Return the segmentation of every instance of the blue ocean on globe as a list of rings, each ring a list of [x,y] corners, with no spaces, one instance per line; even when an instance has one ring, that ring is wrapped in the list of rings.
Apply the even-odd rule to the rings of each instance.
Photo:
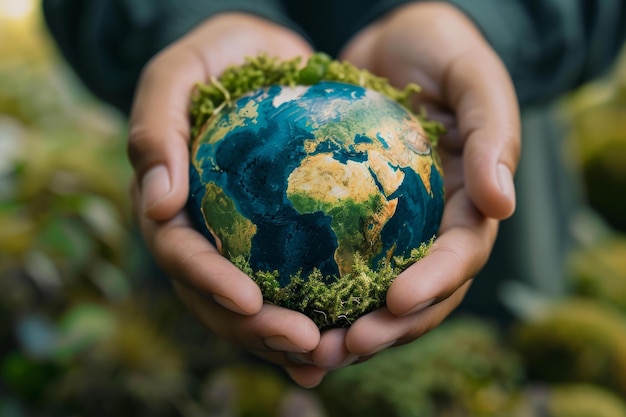
[[[393,100],[375,91],[354,85],[328,81],[309,86],[273,86],[252,92],[228,104],[210,118],[197,137],[192,141],[191,154],[189,212],[197,228],[229,259],[243,254],[254,271],[279,271],[282,287],[297,273],[305,276],[317,268],[324,276],[338,279],[351,271],[357,253],[375,270],[382,259],[391,260],[395,256],[409,256],[411,250],[430,240],[437,234],[444,206],[443,175],[439,161],[419,122],[410,112]]]

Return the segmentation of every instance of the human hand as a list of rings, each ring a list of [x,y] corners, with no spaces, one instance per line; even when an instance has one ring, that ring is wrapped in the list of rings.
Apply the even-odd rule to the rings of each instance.
[[[446,203],[439,236],[430,254],[397,277],[388,292],[386,306],[360,318],[347,330],[327,340],[325,352],[345,352],[345,357],[354,360],[363,360],[388,347],[412,341],[437,325],[460,304],[473,278],[485,263],[494,244],[499,221],[511,215],[516,207],[513,177],[520,151],[520,124],[516,96],[506,69],[472,22],[453,6],[438,2],[416,2],[400,8],[366,28],[351,40],[342,53],[342,58],[387,78],[399,88],[412,81],[424,87],[416,105],[426,107],[429,117],[444,122],[448,133],[441,138],[438,150],[442,160],[445,176]],[[317,362],[324,362],[322,350],[318,347]]]
[[[285,366],[295,381],[304,386],[314,385],[326,371],[303,363],[320,341],[319,331],[312,321],[300,313],[264,304],[259,288],[251,279],[225,259],[204,237],[193,229],[184,210],[188,193],[189,155],[188,151],[189,133],[188,109],[191,91],[197,82],[206,82],[210,76],[218,76],[227,66],[241,64],[245,58],[263,52],[286,59],[311,54],[310,47],[296,34],[279,26],[249,15],[230,13],[213,17],[156,56],[146,67],[141,76],[130,118],[128,151],[135,173],[133,192],[134,207],[145,241],[162,269],[169,275],[180,298],[205,326],[216,335],[279,365]]]

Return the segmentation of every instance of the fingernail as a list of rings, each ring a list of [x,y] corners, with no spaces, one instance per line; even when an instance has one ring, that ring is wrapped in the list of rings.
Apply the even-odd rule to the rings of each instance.
[[[144,176],[142,180],[142,186],[141,190],[142,196],[142,206],[144,213],[153,207],[171,191],[171,184],[168,171],[165,165],[157,165],[149,170]]]
[[[223,307],[236,313],[241,314],[248,314],[230,299],[222,296],[221,295],[213,294],[213,299],[219,304]]]
[[[500,163],[497,168],[497,172],[498,176],[500,191],[512,201],[514,201],[515,197],[515,192],[512,173],[508,167],[504,164]]]
[[[303,353],[306,351],[301,348],[297,346],[293,343],[287,338],[283,336],[271,336],[263,339],[263,342],[265,346],[272,350],[288,352],[296,352]]]

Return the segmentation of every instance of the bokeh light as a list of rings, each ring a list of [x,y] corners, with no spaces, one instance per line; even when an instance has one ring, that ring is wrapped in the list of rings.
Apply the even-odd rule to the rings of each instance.
[[[32,15],[36,7],[39,2],[35,0],[0,0],[0,20],[22,20],[27,18]]]

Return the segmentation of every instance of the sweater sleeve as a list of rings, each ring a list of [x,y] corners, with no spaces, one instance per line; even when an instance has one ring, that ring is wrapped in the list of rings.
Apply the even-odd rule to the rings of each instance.
[[[520,101],[524,102],[545,100],[572,89],[600,75],[609,68],[620,51],[626,37],[626,3],[622,0],[529,0],[525,1],[453,0],[457,7],[461,8],[477,23],[486,38],[503,59],[514,80]]]
[[[626,1],[621,0],[442,0],[456,6],[472,19],[504,62],[512,77],[521,103],[526,104],[550,100],[600,75],[609,68],[617,56],[626,38]],[[369,21],[399,6],[411,2],[406,0],[380,0],[369,15]]]
[[[133,92],[142,67],[154,54],[210,16],[226,11],[241,11],[257,15],[301,32],[300,27],[317,27],[313,22],[307,26],[306,19],[319,21],[319,14],[299,13],[308,3],[297,0],[44,0],[44,12],[48,26],[64,56],[82,80],[96,95],[125,112],[129,110]],[[521,104],[550,100],[603,73],[615,59],[626,37],[626,2],[622,0],[439,0],[455,5],[473,20],[510,70]],[[350,0],[351,7],[337,7],[340,3],[319,1],[315,6],[339,15],[331,17],[343,28],[349,17],[343,9],[358,10],[359,18],[351,33],[397,7],[415,0]],[[298,21],[298,28],[289,18],[287,12]],[[343,41],[351,34],[341,32]],[[282,8],[285,4],[289,6],[287,11]]]
[[[125,113],[129,112],[136,83],[143,67],[153,55],[209,17],[225,11],[238,11],[251,13],[290,27],[278,0],[216,0],[210,1],[188,0],[43,0],[43,11],[47,25],[64,57],[87,87],[100,98],[116,107]]]

